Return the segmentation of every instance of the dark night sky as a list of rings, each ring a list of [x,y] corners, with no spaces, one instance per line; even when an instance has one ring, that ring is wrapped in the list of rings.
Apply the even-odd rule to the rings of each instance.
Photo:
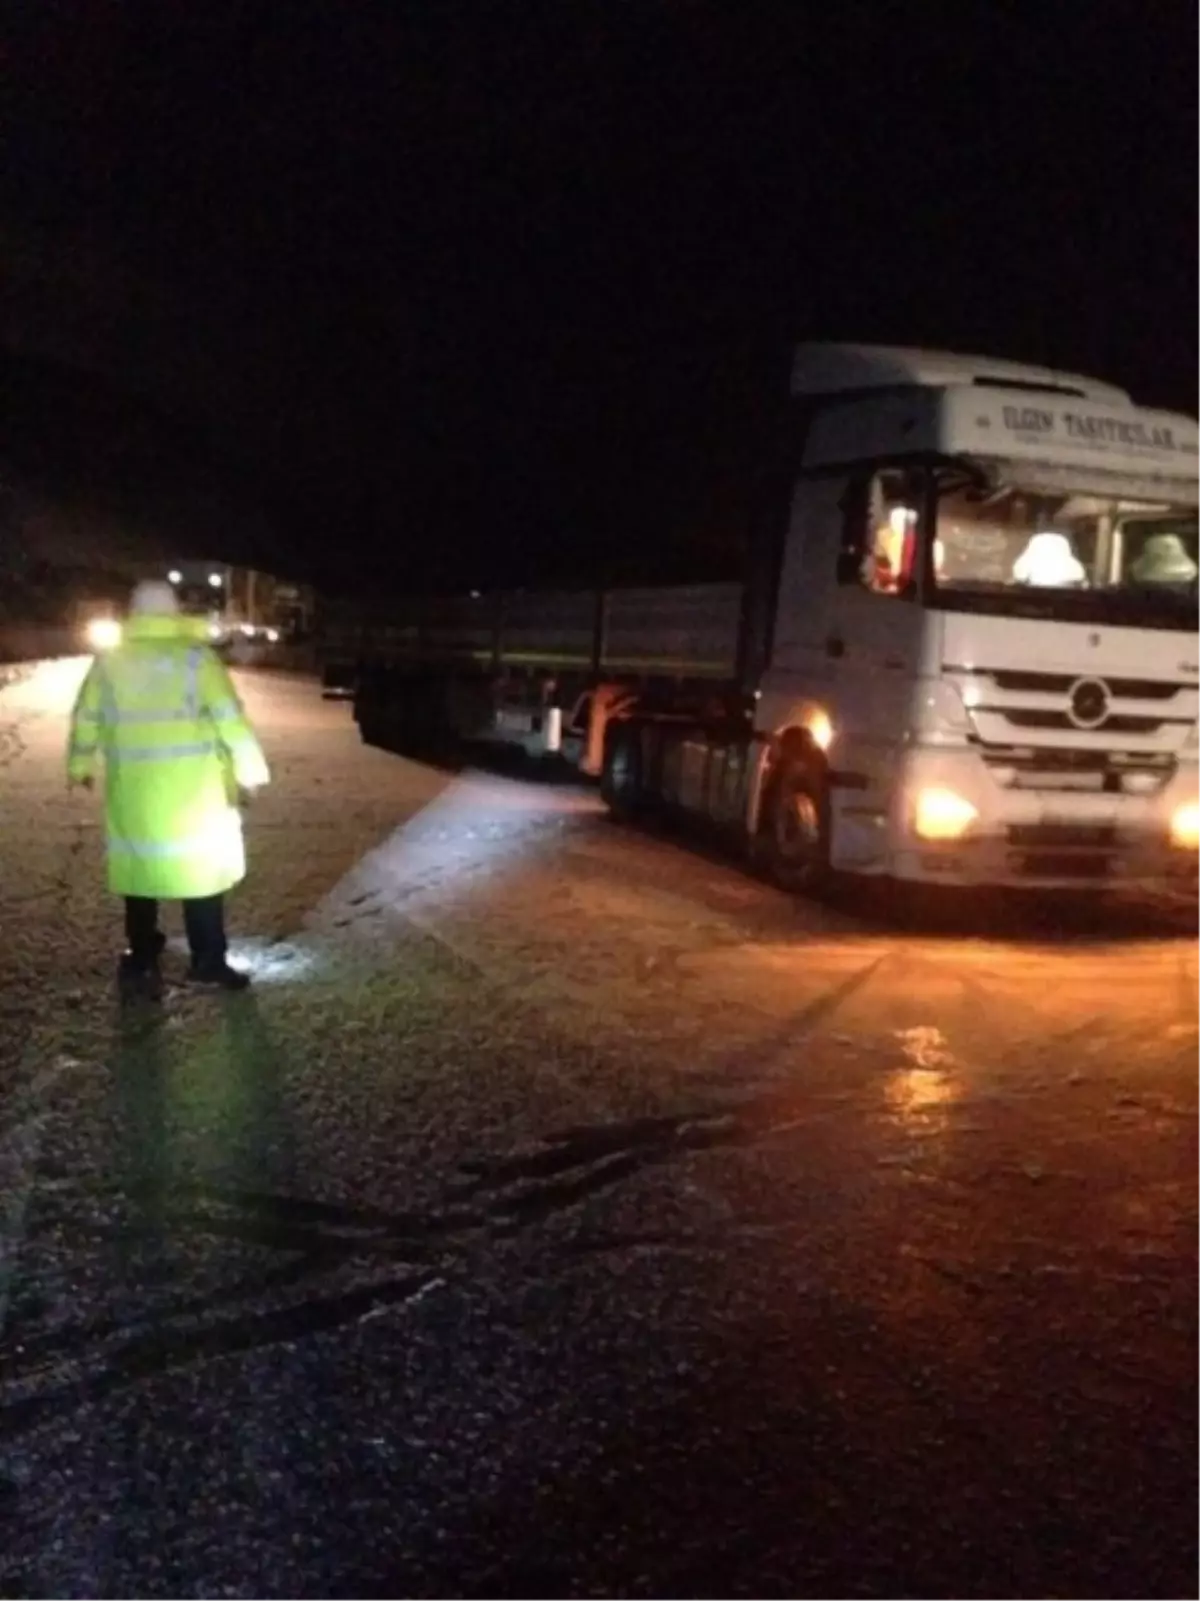
[[[655,0],[279,4],[27,0],[6,6],[11,117],[0,203],[3,235],[68,268],[49,295],[56,328],[108,319],[107,377],[193,424],[198,458],[232,467],[275,512],[286,559],[321,566],[352,553],[354,571],[426,581],[537,580],[630,552],[721,551],[736,537],[742,480],[763,415],[784,391],[789,347],[800,336],[951,345],[1097,371],[1149,402],[1195,410],[1197,189],[1194,6],[1190,3],[855,3]]]

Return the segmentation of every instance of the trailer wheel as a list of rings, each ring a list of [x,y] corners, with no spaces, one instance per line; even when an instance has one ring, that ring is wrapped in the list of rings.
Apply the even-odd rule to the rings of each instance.
[[[354,720],[358,727],[361,741],[368,746],[377,746],[381,744],[380,731],[380,721],[375,699],[367,697],[360,693],[355,698],[353,709]]]
[[[603,761],[600,779],[601,797],[611,814],[618,820],[628,820],[638,811],[643,801],[642,742],[638,726],[628,721],[613,722],[606,731]]]
[[[766,863],[771,877],[779,886],[791,892],[816,894],[827,886],[830,876],[830,809],[825,765],[814,751],[801,747],[784,752],[770,787],[765,827]]]

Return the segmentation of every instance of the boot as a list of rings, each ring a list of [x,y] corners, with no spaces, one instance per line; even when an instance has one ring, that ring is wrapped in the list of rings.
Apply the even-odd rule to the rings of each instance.
[[[187,975],[188,982],[199,987],[218,989],[229,992],[238,992],[247,989],[251,982],[249,974],[234,968],[223,958],[218,962],[191,963]]]
[[[135,959],[133,953],[128,951],[121,956],[118,972],[118,987],[121,999],[125,1001],[147,1000],[161,1001],[164,990],[163,981],[157,958],[148,963]]]

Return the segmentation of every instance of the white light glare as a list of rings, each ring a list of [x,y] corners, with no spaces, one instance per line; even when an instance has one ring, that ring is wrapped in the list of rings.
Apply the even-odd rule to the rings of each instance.
[[[256,987],[274,984],[301,982],[318,977],[326,964],[321,950],[303,945],[252,936],[231,940],[229,954],[232,965],[248,973]],[[170,949],[181,957],[188,955],[185,940],[173,936],[169,941]]]
[[[89,645],[97,652],[113,649],[120,644],[122,636],[121,624],[111,617],[99,617],[91,620],[87,625],[86,634]]]
[[[248,971],[256,985],[302,981],[316,976],[322,964],[317,950],[283,942],[250,938],[233,941],[230,953],[233,964]]]

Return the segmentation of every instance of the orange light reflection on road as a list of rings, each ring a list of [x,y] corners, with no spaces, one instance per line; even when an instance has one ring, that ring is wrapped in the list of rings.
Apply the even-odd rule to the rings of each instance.
[[[889,1109],[900,1121],[926,1132],[948,1126],[947,1110],[961,1097],[961,1085],[955,1073],[955,1060],[944,1035],[937,1027],[924,1026],[899,1030],[895,1036],[905,1060],[904,1065],[889,1075],[884,1087],[884,1097]]]

